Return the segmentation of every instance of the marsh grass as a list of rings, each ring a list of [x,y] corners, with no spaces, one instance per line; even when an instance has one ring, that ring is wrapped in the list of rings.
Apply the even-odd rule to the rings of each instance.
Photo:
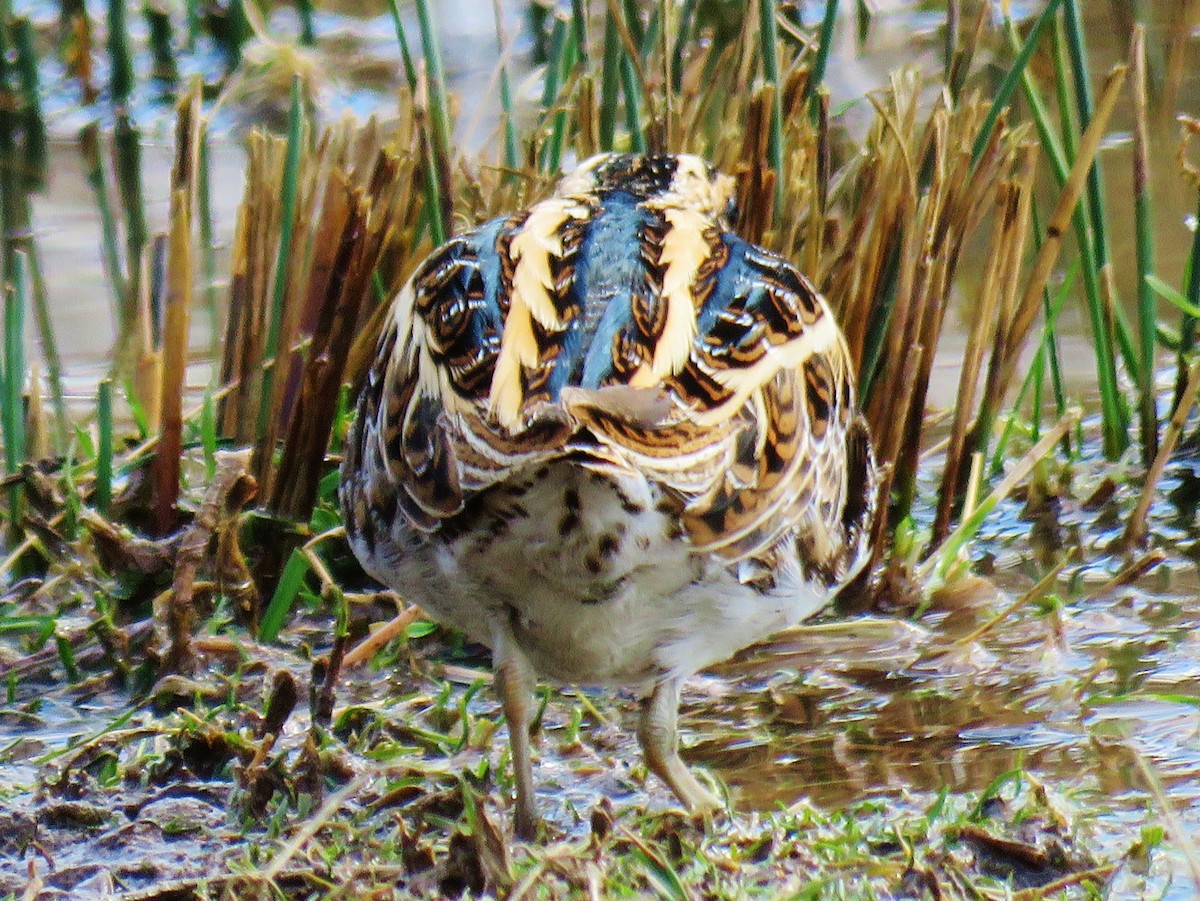
[[[532,128],[520,131],[499,28],[501,129],[491,151],[466,157],[451,145],[451,109],[429,0],[417,2],[421,58],[413,60],[396,3],[391,4],[406,77],[391,121],[313,123],[300,80],[292,80],[286,135],[251,133],[227,289],[217,288],[203,88],[190,81],[178,101],[169,231],[156,237],[146,228],[138,131],[124,107],[135,87],[123,3],[108,6],[112,136],[92,125],[79,136],[82,156],[101,216],[101,243],[120,334],[112,374],[98,388],[96,426],[72,433],[58,398],[52,341],[42,339],[59,435],[52,460],[30,452],[41,405],[40,379],[27,380],[24,319],[37,307],[36,244],[6,245],[3,378],[7,553],[0,571],[30,577],[27,587],[0,595],[0,634],[20,636],[22,657],[0,663],[9,683],[58,665],[69,683],[104,677],[174,713],[132,728],[167,745],[117,760],[163,779],[211,766],[245,820],[238,840],[262,827],[289,838],[269,860],[247,849],[241,875],[217,877],[224,893],[328,889],[332,871],[362,890],[406,872],[414,895],[465,888],[523,896],[547,879],[554,893],[614,890],[684,897],[701,884],[729,894],[862,895],[945,886],[1002,893],[986,864],[1023,855],[981,811],[1002,795],[1040,822],[1058,823],[1052,803],[1019,770],[974,798],[931,797],[925,817],[897,819],[872,802],[829,815],[801,803],[734,828],[699,831],[662,812],[615,816],[610,805],[573,813],[572,837],[515,855],[506,848],[497,807],[509,788],[487,752],[497,718],[470,703],[488,673],[465,653],[433,666],[475,689],[418,679],[392,712],[373,702],[333,704],[340,670],[369,661],[388,667],[432,629],[409,607],[371,639],[366,624],[385,615],[373,598],[348,593],[362,582],[340,539],[336,465],[353,398],[390,300],[419,261],[448,234],[543,197],[570,159],[609,149],[699,152],[736,177],[739,233],[798,262],[830,300],[844,326],[884,475],[875,544],[888,600],[915,607],[966,572],[970,543],[1004,498],[1077,449],[1078,410],[1066,403],[1055,353],[1058,313],[1075,303],[1091,322],[1104,454],[1118,457],[1129,443],[1129,408],[1137,408],[1147,486],[1127,528],[1129,554],[1143,540],[1150,495],[1183,431],[1199,385],[1191,349],[1200,302],[1200,236],[1187,279],[1156,272],[1150,239],[1145,38],[1135,30],[1130,71],[1118,67],[1092,96],[1076,0],[1050,0],[1024,33],[1006,21],[1002,79],[990,92],[978,77],[987,10],[965,22],[961,3],[951,3],[941,78],[900,70],[864,101],[871,109],[861,142],[845,141],[822,84],[838,3],[810,34],[765,0],[734,29],[712,30],[699,4],[607,2],[587,20],[581,2],[548,15],[544,87]],[[1137,335],[1121,324],[1097,154],[1126,78],[1136,99]],[[948,312],[964,292],[975,307],[933,508],[920,495],[928,391]],[[1155,380],[1162,296],[1181,306],[1179,403],[1160,441]],[[186,391],[190,319],[197,294],[224,325],[201,402]],[[85,95],[94,94],[90,22],[83,4],[64,3],[62,53]],[[603,758],[596,707],[547,696],[545,709],[587,753]],[[1112,868],[1081,853],[1064,872],[1046,864],[1031,896],[1104,882]],[[337,864],[363,818],[401,804],[394,826],[367,841],[379,862],[369,869]],[[1067,558],[1061,557],[1030,594],[1003,608],[970,643],[1050,596]],[[125,721],[75,748],[61,772],[93,771]],[[230,3],[219,38],[233,58],[249,33],[244,10]],[[386,787],[347,774],[346,754],[395,765]],[[979,285],[959,279],[964,250],[972,241],[988,248]],[[797,632],[758,652],[776,669],[806,637]],[[88,620],[78,628],[43,612],[55,597]],[[240,662],[207,684],[196,669],[203,658]],[[35,121],[8,133],[0,108],[0,139],[37,144]],[[201,33],[199,6],[188,3],[183,31],[193,45]],[[1057,420],[1044,428],[1040,400],[1049,374]],[[126,439],[120,388],[141,434]],[[294,696],[297,682],[313,685],[307,718]],[[156,49],[165,74],[169,41],[160,21]],[[1043,197],[1038,170],[1049,169],[1058,191]],[[1051,84],[1029,62],[1049,51]],[[294,706],[304,728],[283,734]],[[860,30],[870,27],[867,5],[856,3]],[[1053,283],[1073,247],[1070,277]],[[307,41],[312,7],[298,4]],[[266,722],[255,711],[268,691]]]

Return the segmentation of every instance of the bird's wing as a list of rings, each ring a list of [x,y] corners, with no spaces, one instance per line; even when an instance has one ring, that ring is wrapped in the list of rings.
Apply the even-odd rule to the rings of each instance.
[[[843,514],[848,508],[857,447],[869,457],[869,442],[850,441],[854,396],[848,353],[834,318],[816,290],[788,262],[716,228],[712,219],[675,208],[647,212],[640,221],[633,288],[589,298],[588,285],[603,282],[598,274],[578,285],[575,271],[595,208],[579,198],[555,197],[534,206],[528,213],[495,221],[451,241],[425,261],[397,298],[362,396],[345,468],[360,473],[368,503],[400,508],[413,525],[429,530],[461,511],[471,495],[545,460],[576,452],[597,464],[633,470],[662,485],[679,503],[682,527],[698,550],[716,552],[732,563],[753,558],[767,562],[782,538],[796,537],[813,567],[834,566],[846,548]]]
[[[869,483],[873,468],[865,427],[856,417],[850,359],[841,333],[825,302],[809,282],[785,260],[727,234],[709,235],[709,257],[720,264],[696,266],[693,338],[680,362],[662,376],[659,388],[670,400],[667,411],[653,422],[626,414],[604,394],[608,389],[566,392],[562,403],[572,418],[644,471],[685,498],[682,524],[697,550],[716,552],[731,562],[760,560],[769,564],[780,540],[797,540],[806,563],[835,579],[847,553],[845,513],[868,515],[862,498],[849,503],[852,494],[871,493],[871,484],[849,484],[851,474],[861,483]]]
[[[494,221],[449,241],[422,264],[394,300],[360,399],[356,420],[348,441],[346,472],[357,473],[368,504],[398,507],[414,527],[431,530],[460,511],[472,494],[540,460],[561,454],[573,428],[560,408],[550,402],[528,402],[513,415],[521,420],[515,427],[501,425],[494,414],[495,397],[506,390],[503,346],[512,344],[525,308],[514,300],[510,243],[522,231],[524,216]],[[522,337],[550,358],[554,342],[531,327]],[[517,371],[516,383],[528,387],[537,377]]]

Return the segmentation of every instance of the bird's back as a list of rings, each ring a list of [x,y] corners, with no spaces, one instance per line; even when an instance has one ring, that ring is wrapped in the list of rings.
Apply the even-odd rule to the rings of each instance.
[[[555,195],[516,214],[488,222],[444,245],[422,265],[395,301],[364,388],[344,467],[343,498],[351,538],[367,549],[398,523],[430,541],[462,529],[481,497],[554,461],[570,461],[599,473],[637,475],[673,504],[681,539],[693,554],[711,555],[749,580],[770,578],[782,555],[798,559],[808,578],[834,585],[861,560],[874,502],[874,469],[866,429],[856,411],[850,361],[841,333],[823,299],[789,262],[733,235],[722,217],[731,183],[694,157],[606,156],[566,178]]]

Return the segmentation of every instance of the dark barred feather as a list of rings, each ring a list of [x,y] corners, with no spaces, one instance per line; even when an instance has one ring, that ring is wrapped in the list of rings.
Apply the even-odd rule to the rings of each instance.
[[[452,240],[428,258],[397,298],[365,388],[347,451],[343,495],[352,534],[386,527],[389,513],[428,533],[450,528],[477,494],[559,457],[643,473],[678,501],[683,530],[696,551],[772,567],[782,541],[804,547],[810,569],[835,581],[859,556],[874,506],[874,466],[865,427],[855,412],[852,374],[844,340],[821,296],[790,263],[731,234],[723,219],[732,183],[693,158],[610,156],[591,162],[563,181],[558,193],[521,214],[491,221]]]

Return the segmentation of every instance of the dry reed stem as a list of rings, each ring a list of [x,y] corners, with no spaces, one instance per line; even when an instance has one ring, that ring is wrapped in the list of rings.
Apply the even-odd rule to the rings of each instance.
[[[1018,201],[1017,189],[1011,182],[999,184],[990,247],[995,249],[988,257],[978,302],[964,352],[951,432],[947,439],[945,461],[935,518],[931,530],[931,544],[940,543],[948,533],[956,497],[959,489],[961,465],[967,452],[966,437],[985,348],[992,345],[998,328],[997,319],[1000,294],[999,273],[1011,252],[1011,239]]]
[[[924,416],[924,403],[961,247],[995,195],[995,183],[1013,168],[1015,143],[1003,129],[994,137],[977,167],[971,168],[969,150],[983,118],[983,105],[977,100],[952,108],[939,104],[927,118],[920,115],[918,79],[908,73],[896,73],[886,94],[872,100],[878,112],[853,176],[835,179],[829,203],[844,192],[855,213],[848,226],[837,233],[840,240],[822,283],[841,319],[859,374],[868,416],[882,463],[895,465],[890,477],[903,497],[911,496]],[[874,363],[864,358],[870,335],[887,315],[883,347]],[[873,391],[873,385],[911,385],[911,392]],[[925,349],[918,361],[908,353],[915,345]]]
[[[334,816],[360,789],[366,781],[366,775],[360,773],[351,778],[342,789],[328,798],[325,802],[281,849],[268,866],[259,873],[249,873],[240,878],[252,879],[260,878],[272,885],[282,875],[285,868],[319,832],[330,824]]]
[[[1138,768],[1159,808],[1168,830],[1185,859],[1189,872],[1198,891],[1200,891],[1200,848],[1194,835],[1183,822],[1173,804],[1167,795],[1157,774],[1139,750],[1131,744],[1128,747]]]
[[[962,364],[951,432],[948,443],[937,509],[931,532],[931,544],[941,543],[948,533],[959,489],[962,459],[974,449],[967,445],[968,426],[974,409],[985,349],[994,345],[1006,316],[1000,312],[1002,290],[1011,305],[1011,292],[1002,286],[1015,284],[1027,233],[1037,156],[1037,145],[1026,144],[1020,153],[1016,180],[1000,182],[997,186],[993,232],[989,246],[994,250],[989,254],[978,307],[970,330]]]
[[[164,333],[164,364],[162,370],[160,416],[160,439],[153,465],[155,490],[155,521],[158,534],[165,535],[178,525],[177,499],[180,486],[180,467],[182,452],[182,399],[186,368],[192,280],[191,241],[191,213],[186,190],[179,188],[171,193],[171,226],[168,263],[168,287]]]
[[[367,183],[369,189],[342,187],[334,207],[342,220],[340,239],[332,243],[337,255],[328,261],[329,273],[312,332],[312,341],[303,371],[296,411],[290,422],[279,469],[279,479],[272,494],[272,508],[284,516],[306,517],[314,502],[338,391],[343,379],[345,365],[359,319],[359,313],[370,290],[371,277],[395,232],[391,226],[391,210],[398,192],[396,186],[401,166],[397,158],[378,152]]]
[[[1182,434],[1187,417],[1196,401],[1197,394],[1200,389],[1200,359],[1196,359],[1189,370],[1185,388],[1174,411],[1152,464],[1147,473],[1138,501],[1119,542],[1119,548],[1127,549],[1139,544],[1146,538],[1146,521],[1150,507],[1157,492],[1157,485]]]
[[[378,627],[345,656],[343,663],[344,668],[352,667],[368,661],[381,649],[394,639],[403,634],[412,623],[425,616],[424,610],[415,605],[410,605],[395,617]]]
[[[1110,72],[1097,103],[1093,120],[1080,140],[1074,165],[1062,190],[1058,203],[1046,228],[1045,240],[1033,266],[1023,294],[1017,303],[1002,347],[997,347],[998,369],[992,394],[995,399],[1003,398],[1014,375],[1021,348],[1036,317],[1043,291],[1060,252],[1065,234],[1086,183],[1089,171],[1103,138],[1127,71],[1125,66],[1119,65]]]
[[[1076,406],[1066,412],[1051,429],[1047,431],[1037,443],[1011,467],[1002,480],[984,500],[975,507],[991,510],[1013,490],[1032,470],[1041,459],[1051,452],[1055,444],[1063,438],[1082,417],[1082,410]],[[948,547],[966,532],[970,523],[965,519],[952,534],[934,550],[916,570],[917,580],[924,582],[930,578],[941,561],[941,557]]]
[[[161,423],[163,378],[163,362],[160,336],[154,334],[152,309],[155,305],[151,295],[157,284],[165,291],[165,279],[152,279],[151,274],[152,261],[160,255],[165,255],[167,242],[165,236],[158,235],[144,246],[140,264],[142,275],[138,282],[137,317],[140,346],[134,368],[133,378],[134,392],[145,413],[147,432],[158,433]]]
[[[160,677],[172,673],[186,673],[194,663],[191,643],[192,603],[197,573],[205,558],[210,541],[220,527],[222,519],[238,511],[226,509],[229,500],[236,492],[247,499],[254,493],[237,489],[239,481],[248,478],[246,474],[249,457],[248,452],[224,452],[219,456],[217,473],[210,485],[192,523],[184,535],[175,558],[172,588],[164,595],[164,604],[155,604],[154,627],[159,645],[164,650],[159,669]]]
[[[42,378],[39,362],[35,359],[29,365],[29,384],[25,434],[26,448],[26,458],[30,463],[49,458],[51,454],[50,439],[50,429],[45,407],[42,388]]]
[[[1134,583],[1168,559],[1167,552],[1161,548],[1154,548],[1127,563],[1113,576],[1098,587],[1087,592],[1085,599],[1101,597],[1114,590]]]
[[[1032,602],[1045,596],[1053,587],[1063,570],[1073,557],[1066,555],[1029,589],[983,624],[967,635],[955,640],[951,646],[956,649],[967,647],[979,641],[1012,615]]]
[[[167,247],[162,375],[160,401],[160,442],[153,465],[155,493],[155,524],[160,535],[166,534],[178,526],[177,500],[180,487],[180,468],[182,453],[182,408],[188,350],[190,313],[194,281],[194,266],[192,244],[192,220],[199,159],[201,92],[199,80],[194,80],[190,89],[177,105],[176,148],[172,177],[169,238]]]
[[[221,432],[243,443],[256,443],[255,472],[263,486],[263,496],[272,511],[303,521],[310,513],[342,377],[355,378],[364,359],[350,350],[354,335],[361,332],[361,310],[371,310],[372,276],[377,272],[387,292],[399,289],[399,275],[426,246],[412,247],[424,206],[416,158],[385,148],[381,129],[374,119],[360,125],[348,115],[323,132],[313,148],[304,143],[297,174],[297,192],[287,272],[276,274],[283,223],[280,185],[287,142],[257,134],[251,137],[247,184],[239,214],[231,282],[231,312],[221,373],[229,392],[221,407]],[[262,361],[276,278],[283,278],[277,361],[265,373]],[[258,436],[263,378],[270,379],[270,416],[266,417],[264,435]],[[404,106],[412,115],[398,125],[396,134],[402,139],[417,134],[416,105]],[[369,317],[362,348],[373,345],[378,321]],[[284,438],[282,457],[275,463],[280,436]]]
[[[1169,27],[1170,36],[1168,41],[1166,67],[1161,108],[1165,116],[1169,116],[1173,110],[1177,109],[1179,90],[1187,68],[1187,62],[1196,25],[1200,18],[1200,0],[1182,0],[1174,5],[1175,16]]]

